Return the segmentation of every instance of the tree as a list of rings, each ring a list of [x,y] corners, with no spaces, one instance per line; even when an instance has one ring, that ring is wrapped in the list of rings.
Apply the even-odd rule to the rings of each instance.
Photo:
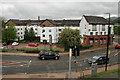
[[[11,42],[15,40],[16,38],[17,40],[17,31],[15,27],[11,24],[10,24],[6,26],[8,27],[6,28],[4,28],[2,32],[2,42]]]
[[[76,29],[77,30],[69,29],[71,28],[67,28],[63,29],[63,31],[59,34],[58,41],[59,43],[65,47],[65,50],[67,50],[71,47],[77,46],[75,47],[77,47],[81,45],[80,38],[81,38],[80,33],[80,31]]]
[[[114,31],[116,34],[120,34],[120,26],[117,27],[117,26],[114,27]]]
[[[28,35],[29,33],[29,38],[30,42],[33,41],[34,41],[35,37],[35,33],[33,29],[34,28],[30,28],[29,32]]]
[[[28,28],[25,28],[25,32],[24,37],[25,40],[29,40],[29,33],[27,29]]]

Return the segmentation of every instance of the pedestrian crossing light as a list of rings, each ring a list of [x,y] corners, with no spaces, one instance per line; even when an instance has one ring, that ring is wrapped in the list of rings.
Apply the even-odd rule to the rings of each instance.
[[[110,53],[110,49],[108,53],[109,55]]]

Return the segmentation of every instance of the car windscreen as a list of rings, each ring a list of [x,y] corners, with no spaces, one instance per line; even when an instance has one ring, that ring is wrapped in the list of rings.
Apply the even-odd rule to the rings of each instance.
[[[91,58],[96,60],[101,57],[98,56],[93,56],[95,57]]]

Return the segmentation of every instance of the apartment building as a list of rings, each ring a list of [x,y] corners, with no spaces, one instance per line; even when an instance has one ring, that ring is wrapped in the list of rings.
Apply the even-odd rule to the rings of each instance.
[[[54,43],[58,42],[59,32],[60,34],[62,30],[69,27],[69,28],[74,29],[78,29],[78,31],[80,27],[79,26],[80,20],[52,20],[48,19],[44,20],[40,20],[38,16],[38,20],[25,20],[11,19],[7,21],[6,25],[9,24],[13,24],[17,30],[17,34],[18,34],[20,40],[24,40],[25,28],[29,30],[30,28],[34,28],[33,29],[35,33],[35,36],[39,38],[40,40],[40,42],[44,42],[45,41],[49,42],[50,36],[52,37],[52,43]]]
[[[108,37],[107,38],[108,32],[108,22],[105,18],[96,16],[87,16],[83,15],[80,23],[80,35],[84,38],[82,39],[81,40],[82,44],[84,45],[88,45],[96,47],[99,46],[106,46],[107,45],[107,41]],[[113,28],[113,24],[110,24],[110,44],[114,43],[113,42],[113,33],[114,35]]]
[[[46,41],[49,42],[50,36],[52,37],[52,43],[54,43],[58,42],[59,32],[60,34],[62,30],[69,27],[69,28],[73,29],[77,29],[80,30],[80,34],[83,38],[81,40],[82,45],[88,45],[96,47],[97,46],[105,46],[107,45],[107,41],[108,37],[107,39],[108,29],[108,22],[105,18],[96,16],[87,16],[83,15],[81,20],[54,20],[48,19],[44,20],[40,20],[40,18],[38,15],[38,20],[25,20],[11,19],[7,21],[6,25],[10,23],[14,25],[17,30],[17,33],[20,39],[20,40],[24,40],[24,36],[25,28],[29,30],[32,27],[33,28],[35,32],[35,36],[39,38],[41,43],[42,42]],[[110,42],[112,45],[113,39],[113,33],[114,35],[113,28],[113,24],[110,24]]]

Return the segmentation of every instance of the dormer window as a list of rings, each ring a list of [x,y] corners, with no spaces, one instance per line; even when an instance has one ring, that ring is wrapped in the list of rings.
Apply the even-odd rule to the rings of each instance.
[[[48,27],[51,27],[51,24],[49,24]]]
[[[45,24],[43,24],[43,27],[45,27]]]

